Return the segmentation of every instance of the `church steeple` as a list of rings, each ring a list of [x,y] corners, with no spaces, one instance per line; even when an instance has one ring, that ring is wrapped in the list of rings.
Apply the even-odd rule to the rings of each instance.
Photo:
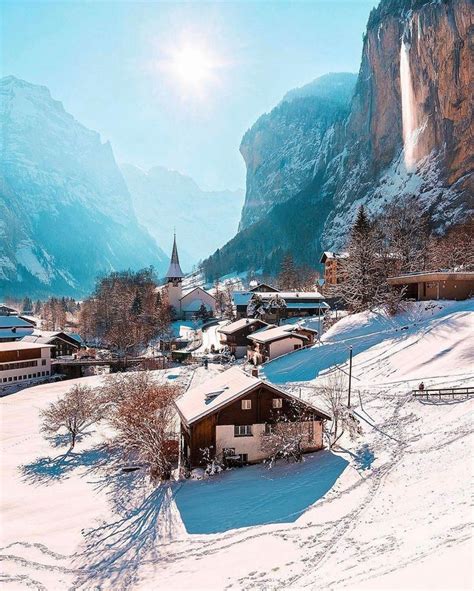
[[[184,276],[180,266],[178,253],[176,241],[176,233],[174,233],[174,238],[171,259],[170,263],[166,277],[168,282],[176,282],[181,281]]]

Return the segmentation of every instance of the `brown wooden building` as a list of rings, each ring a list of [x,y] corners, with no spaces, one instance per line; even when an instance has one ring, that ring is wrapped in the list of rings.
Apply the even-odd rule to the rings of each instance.
[[[321,255],[320,263],[324,265],[324,283],[325,287],[336,285],[343,282],[347,275],[345,268],[345,264],[350,256],[347,252],[336,252],[326,251]]]
[[[236,358],[242,358],[246,355],[248,343],[247,337],[256,331],[269,326],[267,323],[259,319],[249,318],[243,318],[217,329],[220,336],[220,343],[222,347],[227,347]]]
[[[183,460],[191,467],[204,464],[203,450],[208,449],[211,457],[238,459],[241,463],[252,463],[262,461],[266,456],[262,448],[262,440],[271,430],[271,426],[283,416],[290,421],[299,421],[308,431],[308,444],[303,451],[315,451],[323,448],[323,422],[330,419],[328,415],[306,402],[257,377],[248,375],[238,368],[234,367],[219,374],[203,384],[189,390],[175,402],[181,421],[181,444]]]
[[[31,335],[27,336],[22,339],[25,342],[30,342],[46,344],[54,346],[53,357],[70,356],[78,352],[81,347],[81,343],[77,339],[62,331],[43,331],[36,329]]]
[[[474,296],[474,272],[422,272],[402,275],[388,278],[388,283],[395,288],[401,289],[405,288],[405,298],[422,301],[427,300],[463,300],[468,298]]]

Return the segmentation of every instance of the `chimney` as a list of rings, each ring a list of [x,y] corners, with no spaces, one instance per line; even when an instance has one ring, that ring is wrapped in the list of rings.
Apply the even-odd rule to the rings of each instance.
[[[258,378],[259,376],[259,372],[258,368],[254,367],[253,369],[252,367],[251,373],[252,377]]]

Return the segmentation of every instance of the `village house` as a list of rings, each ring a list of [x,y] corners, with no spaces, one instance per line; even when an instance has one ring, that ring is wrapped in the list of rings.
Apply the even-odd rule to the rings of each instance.
[[[275,424],[282,420],[298,422],[308,434],[304,452],[320,450],[323,446],[323,422],[331,419],[326,413],[257,377],[248,375],[238,368],[234,367],[197,386],[190,389],[177,399],[176,405],[181,421],[181,446],[183,461],[190,467],[206,464],[206,449],[210,456],[224,461],[229,460],[245,463],[259,462],[268,457],[262,446],[262,439],[272,432]]]
[[[180,320],[191,319],[201,314],[205,314],[211,317],[215,315],[216,307],[216,303],[215,299],[211,294],[200,287],[196,287],[186,291],[183,290],[183,282],[184,274],[180,266],[176,240],[176,236],[174,236],[172,254],[168,271],[166,277],[166,282],[162,287],[158,288],[173,309],[174,318]]]
[[[242,318],[218,329],[219,336],[221,347],[227,347],[232,355],[238,358],[246,357],[248,342],[247,337],[257,330],[268,327],[268,324],[261,320],[253,318]]]
[[[81,342],[80,337],[69,334],[62,331],[44,331],[35,329],[31,335],[23,337],[22,342],[40,343],[54,346],[52,353],[52,357],[71,356],[78,352],[81,347]]]
[[[15,309],[5,304],[1,303],[0,304],[0,316],[4,316],[13,315],[18,316],[18,310]]]
[[[343,282],[347,275],[345,268],[345,264],[349,257],[349,252],[340,252],[324,251],[319,262],[324,265],[324,283],[325,287],[334,286]]]
[[[50,345],[19,341],[17,342],[10,342],[0,343],[0,385],[6,385],[33,380],[43,379],[51,375],[51,351],[53,347]]]
[[[308,292],[294,291],[235,291],[233,294],[233,302],[237,319],[244,318],[249,315],[248,310],[250,302],[262,301],[262,305],[258,311],[259,318],[269,323],[279,323],[279,321],[288,318],[322,315],[329,309],[329,305],[325,302],[323,296],[317,291]]]
[[[24,337],[33,333],[35,327],[35,323],[20,316],[12,314],[0,315],[0,342],[8,342],[19,341]]]
[[[247,337],[250,342],[247,349],[247,357],[249,361],[255,365],[259,365],[280,356],[313,344],[317,336],[317,331],[307,328],[301,328],[296,325],[287,324],[257,331]]]
[[[396,289],[405,289],[404,297],[407,299],[414,299],[419,301],[444,299],[447,300],[463,300],[474,296],[474,272],[422,272],[401,275],[387,279],[388,283]]]

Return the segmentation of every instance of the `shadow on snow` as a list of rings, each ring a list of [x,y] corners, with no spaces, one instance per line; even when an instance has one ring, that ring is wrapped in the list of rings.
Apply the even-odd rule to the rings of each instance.
[[[299,517],[313,504],[329,491],[348,464],[347,460],[328,451],[322,451],[315,454],[307,455],[302,463],[279,463],[271,469],[259,465],[227,471],[216,477],[205,480],[185,482],[174,497],[187,532],[193,534],[203,534],[220,533],[232,529],[265,524],[293,522]]]

